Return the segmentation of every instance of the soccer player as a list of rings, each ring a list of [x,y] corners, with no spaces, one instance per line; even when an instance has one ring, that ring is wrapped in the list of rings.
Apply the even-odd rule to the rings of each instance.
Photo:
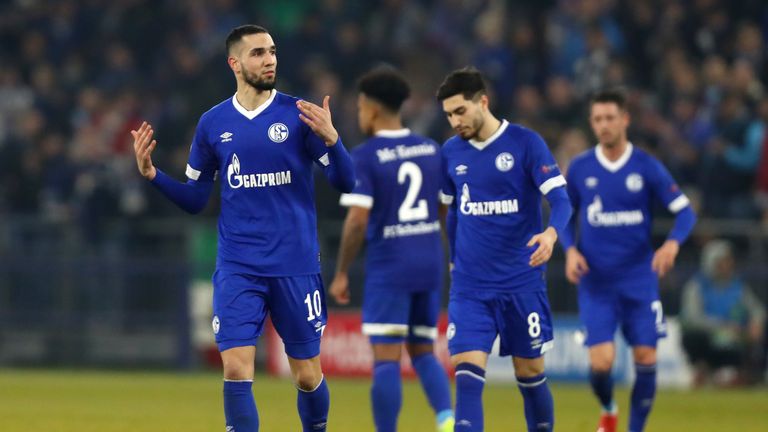
[[[587,333],[585,342],[589,349],[591,386],[602,407],[598,432],[616,431],[617,407],[613,397],[612,365],[615,357],[614,334],[618,326],[633,350],[636,378],[632,392],[629,425],[629,432],[642,432],[653,403],[656,385],[656,341],[665,335],[665,323],[658,290],[658,278],[664,276],[672,267],[680,245],[690,233],[695,223],[695,216],[688,199],[680,190],[666,169],[653,157],[632,145],[627,139],[629,120],[624,94],[610,90],[598,93],[591,99],[590,124],[599,142],[596,148],[579,155],[572,161],[568,171],[568,190],[576,215],[561,239],[566,255],[566,277],[573,283],[577,283],[580,315]],[[676,215],[675,224],[663,245],[654,252],[651,243],[652,208],[655,202],[659,202]]]
[[[545,264],[551,256],[554,243],[570,218],[571,208],[565,187],[565,180],[545,142],[535,131],[497,119],[489,110],[489,100],[481,74],[472,67],[449,73],[437,91],[437,97],[456,135],[445,142],[442,149],[444,180],[441,190],[444,204],[448,205],[447,228],[453,265],[448,312],[450,321],[447,333],[451,358],[456,370],[456,396],[455,431],[483,431],[482,393],[488,356],[496,337],[500,336],[500,356],[511,355],[523,400],[528,431],[551,431],[554,423],[552,396],[546,382],[543,354],[553,346],[553,329],[545,282]],[[548,228],[542,228],[541,195],[546,196],[551,208]]]
[[[226,39],[227,61],[235,76],[237,92],[202,115],[196,129],[186,170],[187,182],[182,184],[153,166],[151,155],[156,146],[152,126],[146,123],[132,133],[139,171],[169,199],[188,212],[197,213],[205,207],[217,175],[221,180],[221,204],[216,271],[213,276],[214,292],[212,326],[224,366],[224,407],[227,431],[244,432],[258,431],[259,422],[251,388],[254,375],[255,344],[262,331],[267,311],[283,341],[298,394],[297,407],[304,431],[325,431],[329,406],[329,391],[322,374],[319,356],[320,338],[326,322],[323,287],[320,275],[313,183],[313,164],[318,165],[335,187],[345,192],[351,191],[355,182],[352,162],[333,125],[327,95],[321,107],[275,91],[277,58],[275,44],[267,30],[254,24],[234,28]]]
[[[409,86],[399,73],[390,68],[381,68],[368,72],[358,81],[358,121],[361,131],[371,137],[352,152],[358,182],[353,192],[341,195],[340,204],[349,208],[343,231],[336,275],[330,289],[331,295],[342,305],[350,301],[348,271],[363,242],[367,242],[365,294],[363,304],[363,332],[370,337],[374,356],[371,402],[376,430],[380,432],[395,432],[402,399],[401,390],[400,361],[403,341],[429,401],[435,412],[438,431],[453,431],[453,412],[451,408],[450,389],[446,373],[433,353],[441,302],[442,275],[444,270],[438,209],[441,159],[438,146],[434,141],[415,134],[403,127],[400,112],[401,105],[409,97]]]

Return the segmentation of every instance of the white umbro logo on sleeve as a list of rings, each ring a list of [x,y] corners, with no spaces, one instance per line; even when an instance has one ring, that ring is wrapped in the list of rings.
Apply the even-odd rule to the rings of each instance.
[[[234,135],[230,132],[225,132],[219,136],[222,138],[221,142],[227,142],[232,141],[232,138],[230,138]]]

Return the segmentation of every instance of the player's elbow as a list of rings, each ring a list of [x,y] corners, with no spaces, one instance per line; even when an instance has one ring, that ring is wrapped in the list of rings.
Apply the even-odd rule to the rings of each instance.
[[[188,213],[192,215],[196,215],[202,212],[202,211],[205,207],[203,204],[202,206],[198,206],[186,208],[184,210]]]
[[[338,189],[343,193],[350,193],[355,189],[356,180],[354,176],[346,176],[339,181]]]
[[[342,193],[348,193],[352,192],[355,188],[355,177],[345,177],[336,182],[336,188]]]
[[[207,200],[202,199],[187,203],[181,207],[184,211],[192,215],[196,215],[200,213],[204,210],[206,206]]]

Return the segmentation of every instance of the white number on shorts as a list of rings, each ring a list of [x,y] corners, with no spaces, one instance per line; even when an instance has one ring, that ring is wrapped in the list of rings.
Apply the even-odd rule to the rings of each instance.
[[[423,176],[419,166],[413,162],[407,161],[402,164],[398,171],[398,184],[405,184],[406,178],[410,178],[410,183],[404,200],[399,208],[398,215],[399,222],[408,222],[427,219],[429,215],[428,210],[427,201],[423,199],[416,201],[422,185]]]
[[[529,328],[528,327],[529,334],[533,339],[539,336],[541,332],[540,317],[538,313],[534,312],[528,315],[527,321]]]
[[[321,316],[322,308],[322,301],[320,291],[316,289],[312,295],[308,294],[303,302],[307,305],[308,313],[307,321],[310,321]]]
[[[663,311],[661,302],[658,300],[651,302],[651,310],[655,313],[656,319],[655,317],[655,322],[657,325],[662,323],[663,319]]]

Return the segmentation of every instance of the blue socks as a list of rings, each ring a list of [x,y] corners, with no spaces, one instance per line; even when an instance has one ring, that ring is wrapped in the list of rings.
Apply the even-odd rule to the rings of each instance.
[[[644,427],[652,406],[654,400],[656,388],[656,364],[645,365],[635,364],[636,378],[631,395],[631,402],[629,428],[629,432],[641,432]]]
[[[484,426],[483,421],[483,417],[482,394],[485,382],[485,369],[470,363],[461,363],[456,366],[455,372],[456,390],[456,395],[455,432],[482,431]]]
[[[225,379],[223,388],[224,400],[224,407],[227,431],[232,430],[239,432],[257,432],[259,428],[259,419],[255,403],[252,392],[252,381],[226,381]]]
[[[400,373],[400,363],[395,361],[378,361],[374,363],[373,372],[373,381],[370,393],[374,420],[376,431],[381,432],[394,432],[397,428],[397,421],[402,402],[402,385]]]
[[[453,414],[450,396],[451,392],[446,372],[432,353],[427,353],[419,356],[412,358],[412,364],[420,380],[423,389],[431,406],[436,413],[438,424]]]
[[[527,426],[529,432],[548,431],[552,431],[554,423],[554,413],[553,398],[546,381],[546,377],[543,373],[533,377],[517,377],[518,386],[524,400],[524,408]]]
[[[319,385],[314,390],[306,391],[298,389],[297,404],[298,411],[304,432],[325,432],[330,402],[329,389],[323,376]],[[235,432],[240,432],[236,428]]]
[[[590,370],[589,379],[593,392],[597,397],[604,412],[609,413],[614,413],[616,408],[613,399],[613,379],[610,371],[605,372],[601,372]]]

